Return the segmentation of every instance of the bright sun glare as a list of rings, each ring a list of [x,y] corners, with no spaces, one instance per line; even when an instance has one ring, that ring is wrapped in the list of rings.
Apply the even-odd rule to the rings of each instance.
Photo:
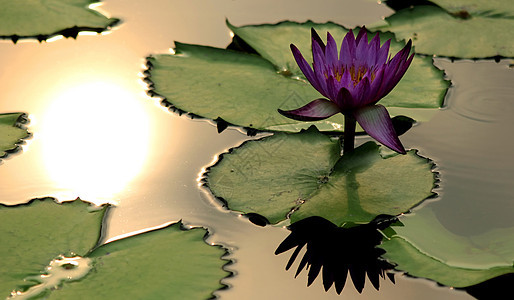
[[[63,91],[55,98],[40,120],[40,133],[44,163],[60,194],[65,197],[76,196],[95,203],[116,202],[116,195],[127,187],[130,182],[142,169],[148,152],[149,136],[149,119],[141,102],[133,95],[119,86],[105,82],[94,82],[76,86]]]

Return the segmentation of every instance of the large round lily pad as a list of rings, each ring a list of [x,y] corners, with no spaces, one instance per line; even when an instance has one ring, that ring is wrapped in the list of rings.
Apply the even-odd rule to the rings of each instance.
[[[62,35],[66,37],[76,37],[80,31],[87,31],[102,32],[115,24],[120,20],[112,18],[109,18],[96,11],[89,8],[89,5],[99,2],[96,0],[48,0],[44,1],[32,0],[0,0],[0,38],[7,38],[11,39],[15,42],[21,38],[36,38],[41,41],[57,35]]]
[[[413,150],[404,155],[393,155],[386,158],[381,156],[379,146],[371,141],[355,149],[352,155],[340,156],[341,150],[339,141],[323,135],[313,127],[306,131],[295,134],[280,133],[257,141],[249,141],[223,155],[218,163],[209,168],[206,181],[213,194],[225,201],[229,209],[246,213],[256,213],[262,215],[272,223],[277,223],[289,217],[294,222],[312,216],[320,216],[340,226],[346,222],[367,223],[380,214],[396,215],[405,212],[431,195],[434,184],[434,174],[431,170],[432,165],[427,159],[419,157]]]
[[[10,113],[6,114],[0,114],[0,158],[5,157],[8,153],[16,150],[18,146],[25,138],[29,137],[29,134],[26,129],[21,126],[24,123],[26,123],[26,115],[22,113]]]
[[[321,96],[305,79],[300,73],[289,48],[290,43],[294,43],[308,56],[311,42],[310,29],[314,26],[322,36],[328,30],[340,41],[348,30],[343,27],[332,23],[325,24],[284,22],[280,24],[236,27],[229,25],[236,34],[261,55],[203,46],[176,43],[175,54],[161,54],[148,58],[147,79],[150,83],[152,95],[156,94],[165,98],[174,108],[214,120],[220,118],[229,123],[259,130],[296,132],[313,124],[323,131],[343,131],[343,118],[340,114],[316,123],[294,121],[282,116],[277,112],[278,108],[286,110],[299,107]],[[449,83],[444,80],[442,72],[434,67],[430,57],[416,57],[412,65],[402,80],[392,93],[380,102],[388,108],[391,115],[406,115],[420,122],[427,119],[427,112],[434,112],[441,104]],[[397,42],[392,42],[394,51],[399,50],[405,44]],[[384,34],[383,39],[392,38],[391,34]]]
[[[59,204],[49,198],[33,200],[27,204],[12,206],[0,205],[0,235],[2,243],[0,250],[0,290],[6,298],[12,293],[28,298],[63,299],[126,299],[127,295],[136,299],[166,299],[170,298],[187,299],[205,299],[211,297],[213,292],[224,286],[219,282],[229,274],[222,266],[228,262],[220,258],[226,253],[221,247],[208,245],[204,240],[207,231],[199,228],[186,230],[177,224],[111,242],[97,247],[102,230],[102,222],[107,207],[95,210],[89,203],[78,200]]]
[[[422,209],[413,214],[406,215],[401,220],[405,227],[394,227],[395,233],[391,235],[389,239],[385,239],[380,247],[387,251],[384,257],[398,265],[396,268],[413,276],[427,278],[448,286],[457,287],[467,287],[507,273],[514,273],[512,262],[514,258],[514,243],[512,239],[514,228],[495,229],[479,235],[467,237],[455,235],[443,227],[436,217],[431,209]]]
[[[503,6],[499,6],[497,11],[491,11],[489,4],[482,8],[478,7],[473,9],[472,2],[467,6],[448,6],[449,11],[437,6],[417,6],[399,11],[385,19],[386,24],[372,29],[393,32],[400,39],[412,39],[417,52],[424,54],[464,58],[485,58],[498,56],[509,57],[514,57],[514,17],[512,9],[507,8],[503,11]],[[469,6],[471,11],[458,10]],[[489,1],[481,1],[487,3]]]
[[[182,229],[179,223],[153,231],[108,243],[94,250],[88,257],[94,260],[92,273],[87,276],[84,280],[66,285],[61,289],[53,292],[50,299],[76,299],[80,296],[89,299],[127,299],[127,295],[133,299],[206,299],[211,298],[214,291],[223,287],[220,281],[230,274],[222,268],[228,262],[219,258],[227,252],[222,248],[218,246],[210,246],[203,240],[206,233],[205,229],[198,228],[187,230]]]

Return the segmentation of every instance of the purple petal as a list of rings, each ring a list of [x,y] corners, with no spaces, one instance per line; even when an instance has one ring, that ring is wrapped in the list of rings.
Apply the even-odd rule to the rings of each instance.
[[[384,83],[383,76],[384,78],[385,68],[386,66],[383,65],[374,71],[375,73],[375,77],[371,82],[369,89],[370,91],[370,95],[369,93],[368,98],[365,102],[364,105],[374,104],[379,100],[382,98],[381,91],[382,86]]]
[[[311,67],[308,63],[304,58],[299,50],[295,45],[291,44],[290,47],[297,64],[302,72],[306,77],[313,87],[321,93],[322,93],[323,90],[318,82],[314,73]]]
[[[369,92],[369,88],[370,82],[369,78],[365,77],[357,84],[352,92],[352,96],[353,96],[356,107],[361,107],[365,105]]]
[[[402,61],[405,61],[407,58],[410,52],[412,43],[411,40],[409,40],[405,47],[401,50],[390,60],[388,64],[394,65],[398,64]]]
[[[378,54],[380,47],[380,38],[378,32],[373,38],[369,44],[367,62],[368,67],[371,67],[377,65],[377,60]]]
[[[340,60],[344,66],[351,66],[355,57],[356,46],[355,42],[355,38],[352,30],[350,30],[345,36],[341,45],[340,53],[339,58],[340,56]]]
[[[359,34],[356,40],[356,60],[355,65],[356,67],[365,65],[363,66],[369,67],[367,64],[369,49],[366,29],[365,31],[364,27],[359,33]]]
[[[344,72],[340,82],[340,87],[343,87],[348,88],[353,87],[353,82],[351,77],[351,73],[349,69],[346,69]]]
[[[338,59],[337,46],[335,41],[331,34],[327,32],[327,43],[325,51],[325,60],[328,66],[330,66],[333,70],[338,64]]]
[[[333,77],[335,76],[331,75],[327,78],[326,82],[327,84],[327,93],[330,95],[329,99],[334,100],[337,98],[338,90],[339,92],[338,85],[338,81]]]
[[[324,43],[320,37],[317,33],[314,28],[311,28],[311,34],[312,40],[318,44],[321,48],[324,53],[325,51],[325,45]]]
[[[407,59],[409,53],[411,48],[411,42],[410,39],[405,47],[393,57],[386,67],[384,79],[384,84],[381,89],[382,97],[386,95],[393,89],[403,76],[407,70],[411,63],[414,57],[414,53]]]
[[[386,63],[387,61],[390,45],[391,39],[389,39],[381,46],[378,52],[377,59],[377,65],[382,65]]]
[[[331,101],[326,99],[317,99],[312,101],[306,105],[300,108],[292,110],[284,111],[278,108],[278,112],[284,116],[295,120],[304,121],[313,121],[325,119],[341,111],[338,105]]]
[[[321,94],[328,98],[330,98],[327,87],[325,74],[327,73],[327,67],[324,58],[324,54],[321,48],[317,43],[312,43],[313,53],[313,62],[314,74],[321,90],[318,90]]]
[[[395,131],[390,117],[385,107],[381,105],[375,105],[371,106],[366,106],[353,112],[354,117],[360,125],[368,134],[379,142],[398,153],[405,154],[406,152]]]
[[[356,103],[352,95],[349,91],[349,90],[345,88],[341,88],[339,91],[335,102],[338,104],[342,111],[343,110],[352,110],[356,107]]]
[[[367,35],[367,31],[365,27],[363,26],[360,30],[356,39],[357,46],[364,37],[366,38],[363,40],[365,43],[368,43]]]

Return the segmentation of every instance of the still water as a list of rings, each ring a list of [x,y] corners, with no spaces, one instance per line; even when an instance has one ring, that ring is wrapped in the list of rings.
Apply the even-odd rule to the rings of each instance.
[[[23,111],[30,115],[29,131],[34,135],[23,147],[23,152],[4,160],[0,168],[0,202],[7,204],[23,203],[35,197],[51,196],[61,200],[80,198],[97,203],[112,203],[116,205],[109,216],[105,241],[172,221],[182,220],[187,225],[208,227],[211,235],[207,242],[224,244],[230,251],[233,264],[228,267],[235,275],[223,282],[232,287],[216,293],[223,299],[473,299],[464,292],[438,286],[433,282],[396,275],[397,282],[382,281],[379,293],[368,283],[361,296],[349,284],[340,296],[332,289],[325,293],[319,279],[307,289],[305,272],[295,279],[292,272],[284,271],[290,253],[274,256],[274,250],[290,232],[280,227],[257,227],[238,215],[221,209],[219,205],[199,183],[202,170],[216,161],[217,155],[249,138],[237,129],[231,128],[218,135],[215,125],[206,120],[195,120],[169,112],[145,93],[147,86],[142,80],[146,55],[168,52],[174,41],[224,47],[231,41],[224,19],[236,25],[278,22],[284,20],[325,22],[332,21],[351,27],[371,23],[391,13],[391,9],[372,1],[279,1],[131,1],[107,0],[98,8],[108,15],[122,19],[121,24],[104,35],[80,35],[77,40],[62,39],[40,44],[34,41],[0,42],[0,112]],[[432,211],[443,226],[456,235],[467,237],[500,228],[513,227],[514,167],[512,134],[514,106],[512,102],[514,74],[509,61],[452,61],[436,57],[435,65],[444,70],[453,84],[446,98],[447,106],[439,111],[428,123],[418,124],[401,138],[405,147],[419,149],[420,155],[433,159],[440,174],[439,197],[422,205],[422,211]],[[459,259],[449,256],[450,261]]]

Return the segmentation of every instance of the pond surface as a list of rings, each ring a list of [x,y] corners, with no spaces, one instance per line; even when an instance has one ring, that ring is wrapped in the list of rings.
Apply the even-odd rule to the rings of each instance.
[[[99,9],[123,20],[112,32],[102,35],[80,35],[77,40],[63,39],[39,44],[34,41],[0,42],[1,66],[0,112],[28,112],[30,121],[28,128],[34,135],[23,147],[23,152],[4,160],[0,168],[0,201],[6,204],[24,203],[35,197],[51,196],[63,201],[79,198],[97,203],[109,202],[116,205],[109,216],[104,241],[173,221],[183,220],[184,224],[207,227],[212,235],[207,242],[226,245],[234,262],[228,268],[236,274],[223,282],[232,288],[217,292],[221,299],[394,299],[473,299],[468,294],[425,280],[396,275],[396,285],[382,280],[380,292],[375,291],[368,282],[361,296],[349,284],[339,296],[332,289],[324,293],[320,278],[308,289],[305,271],[295,280],[293,272],[283,270],[291,252],[276,256],[272,253],[290,231],[280,227],[257,227],[235,213],[227,212],[198,182],[205,167],[215,163],[218,154],[250,138],[236,128],[230,128],[219,135],[212,121],[195,120],[169,112],[156,100],[146,95],[147,86],[142,80],[146,55],[168,52],[174,41],[223,47],[231,41],[225,18],[235,25],[274,23],[283,20],[326,22],[333,21],[350,27],[371,23],[392,12],[388,7],[369,1],[323,1],[322,5],[304,1],[144,1],[107,0]],[[514,193],[514,167],[512,129],[514,125],[513,113],[514,75],[510,60],[458,61],[436,58],[435,65],[444,70],[453,84],[446,98],[446,105],[429,122],[418,124],[400,138],[406,147],[419,149],[419,154],[433,160],[440,175],[438,197],[421,205],[424,211],[432,211],[446,230],[465,238],[496,229],[514,227]],[[448,256],[448,261],[458,261],[459,257]],[[357,143],[366,141],[362,136]]]

